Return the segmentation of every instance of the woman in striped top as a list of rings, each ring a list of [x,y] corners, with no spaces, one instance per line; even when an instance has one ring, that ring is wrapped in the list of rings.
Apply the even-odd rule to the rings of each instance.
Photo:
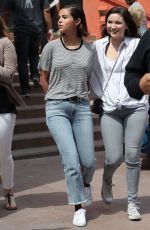
[[[90,109],[90,105],[88,97],[88,83],[92,66],[92,62],[96,54],[94,46],[84,41],[82,37],[88,35],[85,16],[83,10],[74,5],[69,5],[62,8],[59,13],[58,27],[61,34],[61,37],[48,43],[43,50],[39,63],[40,75],[40,83],[45,93],[46,109],[46,122],[50,132],[54,139],[58,147],[62,160],[65,176],[69,203],[75,205],[75,212],[73,220],[73,224],[77,226],[86,226],[86,218],[85,216],[86,210],[81,207],[84,205],[91,205],[92,201],[91,190],[90,184],[95,170],[95,161],[96,163],[94,152],[92,115]]]

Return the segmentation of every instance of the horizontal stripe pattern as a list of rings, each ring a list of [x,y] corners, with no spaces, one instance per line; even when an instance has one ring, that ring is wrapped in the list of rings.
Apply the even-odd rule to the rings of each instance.
[[[44,100],[51,99],[63,99],[68,98],[73,96],[77,96],[88,100],[88,91],[89,91],[87,83],[89,79],[92,66],[93,56],[95,52],[95,47],[91,44],[84,41],[82,45],[79,49],[73,50],[69,50],[64,47],[60,39],[56,39],[56,40],[49,42],[45,47],[42,53],[39,63],[39,69],[45,70],[50,73],[49,78],[49,87]]]

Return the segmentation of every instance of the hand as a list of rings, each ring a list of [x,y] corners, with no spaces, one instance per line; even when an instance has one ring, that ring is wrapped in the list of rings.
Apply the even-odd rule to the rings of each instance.
[[[150,94],[150,73],[146,73],[141,79],[139,84],[141,89],[144,93],[145,94]]]
[[[49,29],[48,32],[48,39],[49,41],[53,39],[53,29]]]

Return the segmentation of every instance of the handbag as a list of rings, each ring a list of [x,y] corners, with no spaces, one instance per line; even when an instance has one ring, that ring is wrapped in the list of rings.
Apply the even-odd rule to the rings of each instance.
[[[92,107],[92,112],[99,115],[100,116],[104,115],[103,114],[103,102],[101,98],[99,98],[95,98],[97,99],[94,99]],[[112,69],[110,74],[108,78],[108,80],[102,92],[102,93],[101,97],[102,97],[103,94],[107,86],[110,79],[110,77],[111,77],[117,62],[121,53],[121,51],[115,62]],[[123,47],[122,48],[123,50]]]
[[[103,102],[101,98],[96,98],[93,102],[92,108],[92,112],[96,114],[99,114],[101,116],[103,113]]]
[[[26,106],[26,104],[19,94],[18,93],[13,86],[11,82],[4,82],[0,80],[0,86],[4,87],[6,90],[6,92],[10,102],[15,104],[17,106]]]

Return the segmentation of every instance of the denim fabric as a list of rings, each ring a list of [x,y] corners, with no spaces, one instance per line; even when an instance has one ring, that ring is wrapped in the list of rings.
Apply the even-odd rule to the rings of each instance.
[[[39,55],[39,46],[41,42],[41,34],[30,32],[26,33],[20,32],[16,32],[14,37],[16,52],[17,52],[18,66],[19,78],[20,84],[22,91],[26,91],[30,90],[29,81],[28,66],[28,62],[29,60],[30,67],[30,71],[31,79],[33,79],[35,77],[39,77],[38,67]]]
[[[106,153],[105,168],[105,173],[104,171],[105,177],[108,173],[108,177],[112,176],[116,169],[120,166],[121,162],[125,159],[126,165],[126,172],[128,191],[128,202],[134,202],[137,196],[139,179],[140,171],[140,150],[143,134],[145,129],[145,125],[147,120],[147,111],[145,107],[146,106],[142,106],[138,108],[128,108],[122,107],[119,111],[118,109],[110,113],[104,113],[101,119],[101,130],[103,138]]]
[[[71,103],[71,102],[64,100],[48,100],[46,103],[46,122],[51,134],[53,137],[58,147],[62,160],[65,176],[67,186],[68,200],[70,204],[77,204],[81,203],[87,199],[85,199],[84,182],[90,185],[95,169],[95,163],[96,163],[94,151],[93,131],[93,127],[92,116],[90,109],[90,105],[87,100],[83,100],[80,102]]]

